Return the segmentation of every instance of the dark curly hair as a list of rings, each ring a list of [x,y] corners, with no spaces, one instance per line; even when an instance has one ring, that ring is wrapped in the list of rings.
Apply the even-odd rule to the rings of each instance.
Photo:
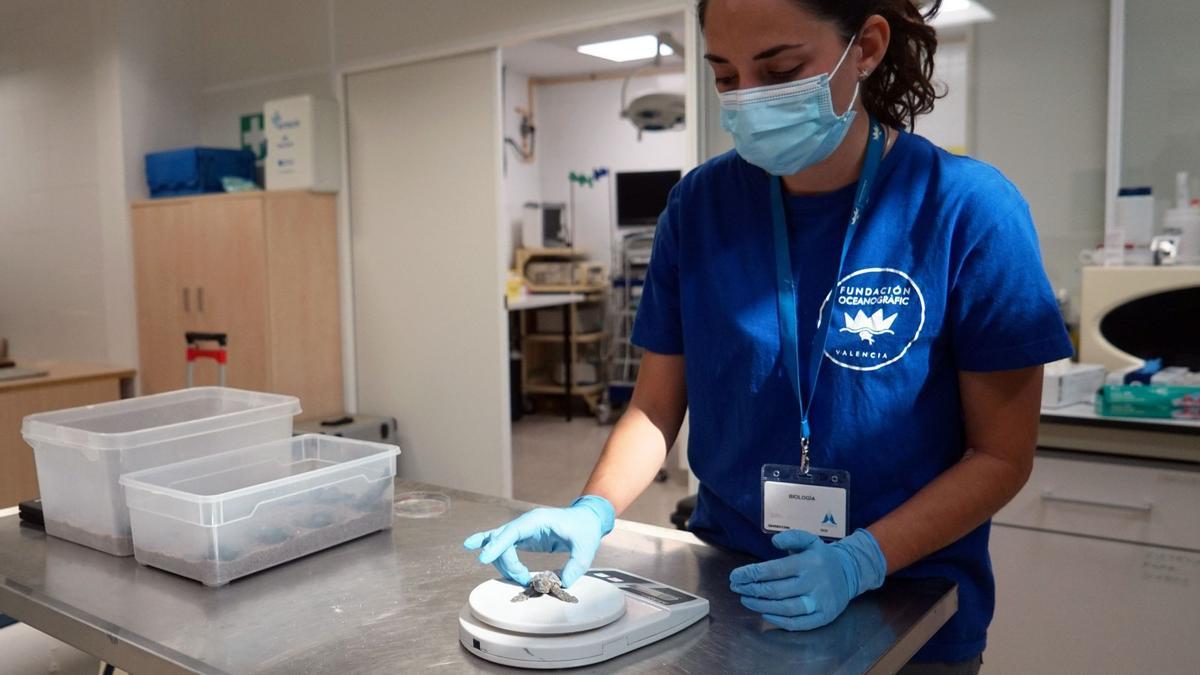
[[[912,0],[792,0],[821,19],[835,23],[846,41],[852,39],[871,15],[880,15],[889,23],[892,35],[887,51],[881,63],[863,84],[862,97],[865,109],[882,123],[897,128],[912,129],[917,116],[931,112],[935,101],[945,95],[945,91],[940,92],[932,81],[934,58],[938,43],[936,30],[927,22],[939,11],[942,0],[933,0],[924,3],[924,14]],[[705,13],[710,0],[698,0],[697,9],[701,26],[705,26]]]

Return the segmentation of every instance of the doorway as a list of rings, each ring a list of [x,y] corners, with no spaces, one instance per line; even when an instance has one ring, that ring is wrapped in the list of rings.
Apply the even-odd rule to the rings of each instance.
[[[696,131],[685,112],[694,108],[695,86],[689,86],[688,16],[681,12],[565,33],[504,47],[501,51],[503,137],[501,232],[513,277],[522,281],[527,297],[548,301],[554,295],[570,303],[520,311],[510,322],[514,498],[563,506],[579,495],[633,386],[639,354],[628,342],[658,213],[665,207],[667,190],[695,163]],[[687,471],[679,465],[676,448],[656,481],[622,517],[668,527],[677,501],[687,495]]]

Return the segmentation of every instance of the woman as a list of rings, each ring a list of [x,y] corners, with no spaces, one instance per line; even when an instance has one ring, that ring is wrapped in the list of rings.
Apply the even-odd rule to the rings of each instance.
[[[650,484],[690,407],[690,464],[702,483],[689,528],[701,539],[766,560],[734,570],[729,583],[746,607],[786,630],[809,630],[833,621],[854,597],[883,583],[886,575],[950,577],[959,586],[959,611],[909,665],[911,672],[977,672],[995,597],[988,554],[989,519],[1022,487],[1032,469],[1043,365],[1072,352],[1042,266],[1029,209],[1017,190],[996,169],[949,154],[907,131],[937,98],[930,79],[937,35],[911,0],[700,0],[699,11],[721,101],[723,126],[733,135],[737,151],[714,159],[688,174],[674,190],[660,222],[633,338],[646,352],[630,408],[616,426],[581,498],[566,509],[537,509],[496,530],[478,533],[465,543],[519,584],[529,579],[514,550],[572,552],[562,574],[567,586],[585,572],[614,518]]]

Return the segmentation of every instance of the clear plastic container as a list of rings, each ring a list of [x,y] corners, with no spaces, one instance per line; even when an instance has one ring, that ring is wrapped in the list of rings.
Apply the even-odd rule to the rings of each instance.
[[[121,476],[120,483],[125,487],[133,531],[134,554],[138,562],[197,580],[208,586],[221,586],[235,579],[391,526],[397,447],[318,434],[310,434]]]
[[[123,474],[291,436],[293,417],[301,411],[296,397],[211,387],[184,390],[28,416],[24,419],[21,433],[34,452],[47,533],[118,556],[132,555],[133,549],[124,492],[117,479]]]

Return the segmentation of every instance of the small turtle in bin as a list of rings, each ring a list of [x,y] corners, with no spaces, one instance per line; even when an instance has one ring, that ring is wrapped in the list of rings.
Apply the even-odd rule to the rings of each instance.
[[[347,501],[353,498],[353,495],[347,493],[334,486],[328,486],[317,489],[313,496],[313,500],[324,505],[332,505]],[[299,500],[298,503],[303,504],[306,500]]]
[[[309,514],[299,522],[300,526],[309,529],[318,529],[330,526],[336,521],[334,517],[330,512],[317,510]]]
[[[205,559],[210,561],[231,562],[241,557],[242,553],[240,549],[223,542],[220,546],[210,546]]]
[[[388,489],[393,487],[392,481],[385,479],[376,480],[374,485],[368,487],[353,503],[354,507],[359,511],[368,513],[391,507],[384,500],[384,496]]]
[[[561,601],[571,603],[577,603],[578,599],[568,593],[563,589],[561,579],[553,572],[547,571],[534,574],[525,590],[512,598],[511,602],[522,602],[530,598],[534,598],[544,595],[550,595]]]
[[[288,530],[281,527],[267,527],[262,529],[258,532],[257,539],[258,543],[265,545],[275,545],[283,543],[292,538],[293,533]]]

